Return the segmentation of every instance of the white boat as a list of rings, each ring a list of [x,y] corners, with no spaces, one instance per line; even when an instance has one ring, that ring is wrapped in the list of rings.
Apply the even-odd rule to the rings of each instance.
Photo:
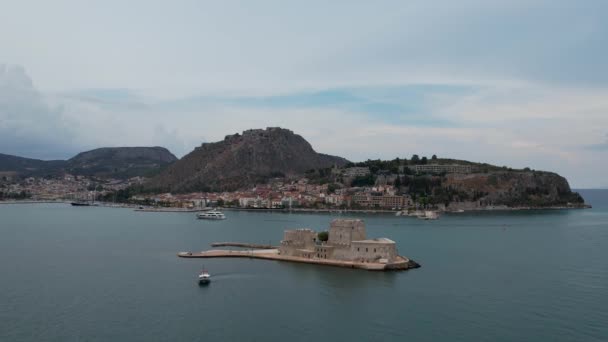
[[[201,273],[201,274],[198,275],[198,278],[199,284],[208,284],[211,280],[211,279],[209,274],[204,268]]]
[[[426,211],[420,215],[418,215],[419,220],[420,219],[427,220],[434,220],[438,219],[439,216],[437,212],[428,210]]]
[[[226,219],[226,217],[222,212],[214,210],[210,211],[209,211],[198,213],[196,218],[201,219],[220,220]]]

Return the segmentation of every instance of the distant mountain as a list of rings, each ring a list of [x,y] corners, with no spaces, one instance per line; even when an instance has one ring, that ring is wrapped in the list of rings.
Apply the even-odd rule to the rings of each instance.
[[[64,165],[65,161],[61,160],[46,161],[37,159],[26,158],[12,155],[2,154],[0,152],[0,172],[9,172],[21,175],[26,175],[48,173],[54,173]]]
[[[174,155],[165,148],[161,147],[114,147],[112,148],[100,148],[80,153],[66,162],[65,168],[66,172],[79,175],[119,178],[127,178],[137,176],[149,176],[159,171],[166,166],[178,160]]]
[[[20,176],[51,176],[66,173],[80,175],[113,178],[128,178],[136,176],[151,176],[178,159],[164,147],[113,147],[111,148],[101,148],[81,153],[66,161],[62,160],[47,161],[0,154],[0,172],[13,172]]]
[[[267,180],[272,177],[294,176],[304,174],[307,170],[330,167],[334,165],[341,166],[349,162],[343,158],[317,153],[305,139],[289,130],[280,128],[246,130],[242,134],[227,135],[223,141],[211,143],[205,143],[170,166],[148,182],[145,186],[148,191],[164,191],[179,192],[202,191],[230,191],[254,185]]]

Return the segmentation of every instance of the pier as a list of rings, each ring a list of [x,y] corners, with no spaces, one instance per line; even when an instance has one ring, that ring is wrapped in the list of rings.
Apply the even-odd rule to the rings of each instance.
[[[312,264],[330,266],[378,271],[405,270],[421,267],[418,263],[406,257],[398,256],[394,262],[388,263],[361,262],[340,260],[324,259],[317,259],[280,255],[278,249],[275,248],[271,249],[249,250],[211,250],[199,252],[182,252],[178,253],[178,257],[183,258],[251,258],[280,261]]]
[[[210,245],[213,247],[239,247],[243,248],[260,249],[276,249],[277,247],[271,245],[257,244],[248,243],[230,242],[215,242]]]

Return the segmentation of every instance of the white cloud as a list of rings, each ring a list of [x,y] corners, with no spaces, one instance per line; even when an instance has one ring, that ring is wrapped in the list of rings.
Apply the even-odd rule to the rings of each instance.
[[[428,82],[483,83],[533,81],[583,84],[608,83],[608,68],[601,57],[606,55],[607,27],[602,14],[608,9],[605,1],[587,1],[577,4],[546,0],[497,2],[478,1],[418,1],[342,2],[312,1],[298,4],[273,1],[250,2],[230,1],[207,3],[196,1],[165,2],[133,1],[126,3],[111,0],[94,2],[69,1],[35,2],[25,0],[5,5],[0,13],[0,41],[4,60],[25,65],[35,76],[42,90],[56,90],[94,88],[119,88],[142,89],[159,94],[267,94],[358,85],[378,85]]]
[[[414,121],[398,120],[371,112],[350,110],[348,106],[290,104],[278,106],[272,104],[252,105],[237,98],[204,98],[198,102],[190,99],[165,101],[135,95],[123,96],[114,91],[86,91],[87,95],[66,93],[43,96],[30,86],[31,82],[21,71],[23,81],[4,88],[0,98],[0,131],[3,137],[3,152],[46,158],[68,157],[79,151],[100,146],[165,146],[180,157],[202,142],[222,140],[226,135],[252,128],[275,126],[290,128],[310,141],[316,151],[343,156],[352,160],[383,158],[409,157],[413,154],[443,156],[517,167],[527,167],[556,171],[569,178],[575,186],[592,186],[601,182],[604,177],[593,170],[607,167],[605,160],[596,157],[603,150],[587,148],[604,141],[608,104],[601,88],[588,91],[532,86],[477,88],[463,93],[449,94],[436,101],[422,90],[423,97],[430,97],[430,107],[419,107]],[[372,102],[401,103],[399,96],[404,91],[392,92],[371,88],[367,91],[359,89],[353,90]],[[421,117],[435,120],[450,119],[450,125],[420,125],[416,120]]]
[[[204,3],[197,1],[164,2],[74,1],[33,2],[26,0],[3,5],[0,14],[0,44],[3,60],[23,64],[36,79],[36,89],[23,72],[4,73],[0,80],[0,139],[4,152],[51,157],[73,153],[75,149],[124,145],[164,145],[180,156],[202,141],[220,140],[225,135],[253,127],[284,126],[304,135],[318,151],[359,159],[431,154],[560,171],[578,185],[600,184],[604,177],[595,171],[607,168],[602,149],[585,146],[602,146],[608,123],[608,65],[604,60],[608,50],[608,28],[604,16],[608,9],[606,1],[567,2],[550,0],[495,2],[470,0],[455,2],[435,1],[326,2],[286,3],[277,1]],[[408,108],[408,113],[389,112],[356,103],[350,106],[294,105],[279,106],[239,103],[243,96],[264,97],[320,91],[343,88],[372,103]],[[425,85],[467,87],[467,92],[386,92],[386,88]],[[415,96],[425,96],[423,106]]]
[[[25,73],[23,67],[0,65],[0,143],[5,153],[13,153],[31,157],[37,157],[54,159],[63,157],[66,153],[75,152],[77,148],[72,145],[72,140],[75,136],[75,130],[74,123],[64,116],[60,107],[53,107],[48,104],[45,97],[34,88],[31,80]]]

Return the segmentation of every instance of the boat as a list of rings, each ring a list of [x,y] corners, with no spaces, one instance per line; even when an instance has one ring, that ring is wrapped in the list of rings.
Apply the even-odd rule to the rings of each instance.
[[[99,206],[97,205],[99,204],[95,203],[96,195],[96,189],[95,189],[92,200],[89,200],[87,195],[87,199],[86,200],[80,199],[76,199],[76,200],[71,202],[71,205],[74,206]]]
[[[420,215],[416,216],[420,219],[425,220],[435,220],[439,218],[439,216],[437,212],[428,210],[426,211],[425,211]]]
[[[72,204],[70,205],[75,206],[91,206],[91,203],[83,201],[75,201],[70,203]]]
[[[221,212],[216,210],[212,210],[210,211],[202,212],[197,214],[197,218],[200,219],[220,220],[226,219],[226,216]]]
[[[198,280],[199,284],[207,284],[211,281],[210,274],[203,268],[202,272],[198,276]]]

